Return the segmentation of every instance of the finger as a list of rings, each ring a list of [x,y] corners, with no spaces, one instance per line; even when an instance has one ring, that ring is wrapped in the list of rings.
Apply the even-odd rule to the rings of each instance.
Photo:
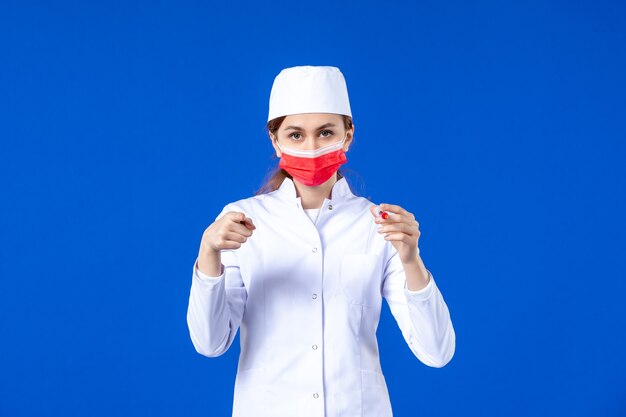
[[[381,233],[397,233],[395,232],[404,233],[410,235],[416,235],[418,231],[417,229],[405,223],[395,223],[391,224],[386,224],[378,228],[378,232]]]
[[[241,212],[237,212],[233,211],[228,213],[228,218],[230,221],[244,225],[247,229],[252,230],[256,228],[253,223],[251,219],[246,216],[245,213]]]
[[[383,210],[379,206],[373,205],[375,206],[370,206],[370,210],[371,214],[375,217],[375,221],[376,223],[380,223],[379,219],[380,220],[387,220],[391,215],[387,212]]]
[[[412,237],[404,233],[389,233],[384,236],[384,239],[390,241],[401,241],[408,244],[413,243],[411,242],[416,240]]]
[[[230,250],[234,249],[238,249],[241,247],[242,243],[234,241],[225,241],[221,244],[223,245],[220,245],[221,249],[230,249]]]
[[[382,210],[388,211],[392,213],[398,214],[410,217],[410,213],[408,211],[401,207],[397,205],[388,204],[384,203],[381,203],[380,206]]]
[[[254,229],[252,229],[248,228],[245,224],[240,223],[236,223],[234,224],[229,224],[225,229],[226,231],[235,232],[244,236],[249,237],[252,235]]]
[[[240,237],[236,240],[233,240],[231,234],[225,234],[216,238],[214,242],[211,246],[217,250],[230,249],[238,249],[244,241],[245,237],[238,235]]]
[[[234,232],[227,232],[221,238],[222,242],[227,241],[231,241],[241,243],[245,243],[247,240],[247,236]]]
[[[243,223],[247,223],[252,224],[252,220],[245,215],[245,213],[241,212],[236,212],[232,211],[234,212],[228,212],[229,216],[228,216],[231,221],[243,224]]]
[[[226,215],[227,218],[234,222],[237,222],[245,220],[246,217],[244,213],[235,211],[230,211],[232,212],[228,212]]]
[[[244,219],[246,220],[240,221],[240,224],[242,224],[247,228],[250,230],[255,230],[256,228],[256,227],[253,223],[252,219],[247,217]]]
[[[387,225],[388,224],[399,224],[401,223],[406,224],[411,227],[419,227],[419,224],[414,218],[400,214],[394,214],[389,215],[388,219],[377,218],[374,223]]]

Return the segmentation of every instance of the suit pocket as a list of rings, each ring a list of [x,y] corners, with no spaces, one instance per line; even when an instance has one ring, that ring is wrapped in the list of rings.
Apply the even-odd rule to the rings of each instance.
[[[378,307],[381,303],[381,278],[382,272],[381,257],[378,255],[366,254],[353,254],[342,257],[340,277],[342,291],[348,299],[350,303],[360,305],[372,307]]]
[[[387,387],[384,376],[382,373],[374,371],[363,370],[361,371],[362,379],[362,402],[363,406],[362,415],[364,417],[392,417],[392,410]]]
[[[236,376],[233,403],[233,417],[243,417],[256,416],[263,417],[267,416],[267,400],[265,378],[265,368],[261,367],[238,372]]]
[[[237,373],[236,378],[235,385],[242,387],[263,385],[264,381],[263,380],[265,368],[263,367],[256,367],[251,369],[240,371]]]

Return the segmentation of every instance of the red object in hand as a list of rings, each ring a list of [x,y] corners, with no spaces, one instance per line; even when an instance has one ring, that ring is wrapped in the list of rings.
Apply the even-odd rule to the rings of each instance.
[[[386,212],[381,210],[379,213],[380,216],[385,220],[389,218],[389,214]]]

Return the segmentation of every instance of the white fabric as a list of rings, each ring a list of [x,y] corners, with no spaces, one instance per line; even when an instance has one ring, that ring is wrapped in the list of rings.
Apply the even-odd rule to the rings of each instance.
[[[343,75],[337,67],[327,66],[297,66],[283,69],[275,78],[270,94],[269,105],[268,121],[281,116],[304,113],[331,113],[352,116],[346,84]]]
[[[333,186],[331,198],[324,201],[315,226],[304,213],[292,180],[286,178],[277,191],[229,203],[217,218],[229,211],[243,212],[255,222],[256,231],[239,250],[222,250],[222,271],[219,277],[203,275],[194,263],[187,317],[191,340],[197,352],[208,357],[220,356],[229,349],[239,328],[241,349],[234,389],[233,417],[392,417],[392,411],[385,378],[381,370],[376,334],[383,298],[385,298],[407,344],[418,360],[431,367],[442,367],[450,361],[455,351],[455,334],[447,306],[430,272],[428,286],[413,292],[406,287],[406,277],[397,252],[378,232],[369,208],[373,203],[352,194],[343,177]]]

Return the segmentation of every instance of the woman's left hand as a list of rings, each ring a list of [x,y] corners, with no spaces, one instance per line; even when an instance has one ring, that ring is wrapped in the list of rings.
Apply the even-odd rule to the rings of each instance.
[[[379,224],[378,233],[384,234],[385,239],[391,241],[398,253],[403,264],[418,262],[417,261],[419,257],[418,240],[420,235],[419,224],[415,219],[414,215],[401,207],[396,205],[386,204],[381,204],[377,207],[390,214],[387,220],[377,216],[375,212],[376,206],[371,206],[370,211],[375,218],[375,223]]]

